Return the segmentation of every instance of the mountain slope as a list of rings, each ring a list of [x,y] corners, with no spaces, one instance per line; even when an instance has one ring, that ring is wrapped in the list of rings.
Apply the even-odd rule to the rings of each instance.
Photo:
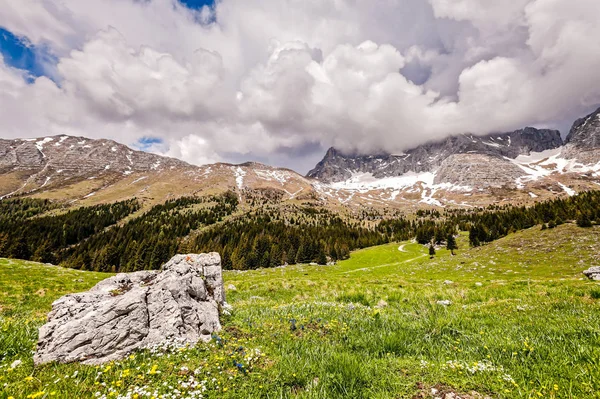
[[[188,195],[220,193],[229,190],[238,191],[241,195],[245,190],[274,191],[280,198],[293,199],[312,190],[311,183],[304,177],[290,170],[274,168],[256,163],[248,163],[240,165],[218,164],[202,166],[194,166],[179,160],[135,150],[110,140],[93,140],[80,137],[56,136],[34,139],[0,140],[0,198],[18,195],[48,198],[88,205],[115,201],[133,197],[141,198],[147,205],[161,203],[168,199]]]

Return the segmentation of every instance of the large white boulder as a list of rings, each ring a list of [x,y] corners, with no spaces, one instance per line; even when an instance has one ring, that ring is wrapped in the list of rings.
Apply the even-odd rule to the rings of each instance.
[[[199,341],[209,341],[213,332],[221,330],[219,318],[220,309],[225,303],[220,255],[216,253],[204,254],[177,255],[164,265],[160,272],[146,271],[117,275],[100,282],[88,292],[67,295],[54,302],[46,324],[40,328],[38,345],[34,360],[37,365],[54,361],[65,363],[79,361],[88,364],[97,364],[120,359],[132,351],[173,341],[194,345]]]

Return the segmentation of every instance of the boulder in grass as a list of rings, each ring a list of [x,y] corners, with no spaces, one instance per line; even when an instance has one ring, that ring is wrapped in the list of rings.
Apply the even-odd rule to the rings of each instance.
[[[55,361],[65,363],[80,361],[86,364],[98,364],[121,359],[134,350],[152,347],[171,341],[193,345],[200,341],[209,341],[212,333],[220,330],[219,311],[225,303],[220,256],[216,253],[205,254],[177,255],[162,267],[161,271],[144,271],[117,275],[102,281],[87,292],[67,295],[54,302],[46,324],[40,328],[38,345],[34,360],[37,365]]]
[[[600,267],[596,266],[594,267],[592,267],[587,270],[586,270],[582,273],[587,276],[589,279],[597,281],[600,281]]]

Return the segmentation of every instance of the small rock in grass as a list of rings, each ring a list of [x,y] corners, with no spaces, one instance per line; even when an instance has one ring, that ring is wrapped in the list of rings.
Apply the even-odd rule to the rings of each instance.
[[[233,306],[228,303],[225,302],[221,307],[221,311],[223,315],[229,316],[232,314],[233,310]]]
[[[11,369],[15,369],[16,368],[22,364],[22,362],[19,358],[19,360],[16,360],[11,363],[10,367]]]
[[[445,280],[443,284],[447,285],[451,285],[455,283],[454,282],[450,280]]]
[[[453,303],[449,300],[439,300],[441,301],[437,301],[438,306],[439,305],[445,306],[449,306]]]
[[[600,281],[600,267],[596,266],[594,267],[592,267],[587,270],[586,270],[582,273],[591,280]]]
[[[480,287],[484,285],[480,282],[476,282],[475,285],[478,287]]]
[[[382,300],[381,299],[375,307],[378,308],[383,308],[388,306],[388,303],[386,301]]]
[[[232,291],[236,291],[237,289],[235,285],[231,284],[230,283],[227,287],[227,290]]]

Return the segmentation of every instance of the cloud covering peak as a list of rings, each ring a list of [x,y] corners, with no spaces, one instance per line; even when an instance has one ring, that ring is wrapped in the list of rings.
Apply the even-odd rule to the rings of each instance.
[[[600,104],[600,3],[595,0],[518,0],[500,3],[494,0],[392,0],[375,3],[365,0],[221,0],[212,6],[193,10],[174,0],[98,0],[93,2],[37,0],[15,1],[0,0],[0,26],[21,38],[33,48],[51,54],[44,68],[48,75],[32,79],[0,58],[0,132],[2,138],[67,134],[112,138],[131,145],[148,136],[162,139],[155,150],[195,163],[252,159],[307,171],[329,146],[356,152],[398,152],[425,142],[458,133],[484,134],[517,129],[529,125],[560,127]]]

